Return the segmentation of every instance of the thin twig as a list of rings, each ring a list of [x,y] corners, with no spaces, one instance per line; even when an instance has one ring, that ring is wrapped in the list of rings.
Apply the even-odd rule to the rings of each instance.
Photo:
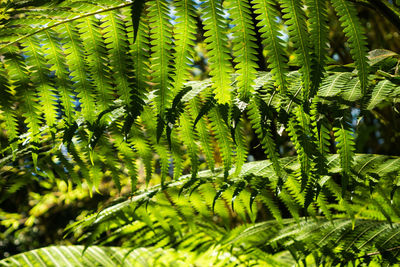
[[[112,7],[102,9],[89,13],[85,13],[87,14],[77,16],[73,18],[64,20],[56,23],[55,24],[44,27],[39,30],[33,32],[23,36],[15,40],[0,47],[0,50],[9,46],[17,43],[24,39],[39,33],[66,23],[70,22],[90,16],[92,16],[101,13],[118,9],[130,6],[135,2],[133,1],[131,2]]]

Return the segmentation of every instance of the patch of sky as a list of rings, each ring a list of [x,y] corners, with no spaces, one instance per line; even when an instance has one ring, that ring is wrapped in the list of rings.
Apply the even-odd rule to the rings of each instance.
[[[352,126],[355,127],[360,123],[358,122],[360,122],[358,117],[360,114],[360,109],[358,108],[352,108],[351,112],[352,122]]]
[[[335,61],[339,61],[340,59],[339,54],[338,53],[334,53],[332,56],[332,57]]]

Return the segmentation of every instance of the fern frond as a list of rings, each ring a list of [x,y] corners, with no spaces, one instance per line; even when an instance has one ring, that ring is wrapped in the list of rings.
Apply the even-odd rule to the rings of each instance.
[[[153,174],[152,158],[153,158],[151,145],[150,145],[148,140],[144,137],[144,133],[138,129],[137,125],[132,125],[134,126],[130,129],[131,133],[131,138],[129,139],[129,143],[133,145],[138,155],[141,159],[144,165],[145,171],[145,176],[146,184],[148,184],[151,178],[152,172]]]
[[[286,75],[288,68],[286,61],[284,57],[284,49],[281,41],[279,37],[279,30],[276,20],[278,13],[274,7],[274,2],[270,0],[252,0],[254,12],[259,15],[255,18],[259,21],[257,25],[260,29],[261,35],[263,39],[263,44],[267,51],[267,59],[269,63],[269,67],[273,75],[276,87],[284,94],[286,90],[287,82]]]
[[[144,2],[139,1],[136,3],[140,6],[137,7],[133,5],[130,13],[122,13],[122,15],[126,17],[125,22],[129,44],[130,53],[127,57],[132,58],[133,71],[131,70],[134,74],[133,85],[132,84],[133,89],[130,102],[131,107],[128,111],[128,115],[125,122],[124,128],[125,134],[129,132],[131,124],[141,113],[147,99],[148,83],[147,85],[149,74],[149,57],[150,53],[149,40],[149,34],[150,32],[148,26],[147,14],[145,12],[145,6]],[[135,8],[142,8],[142,11],[133,10]],[[140,11],[140,18],[135,18]],[[138,25],[132,25],[137,20]],[[134,11],[134,14],[130,14]]]
[[[314,153],[312,145],[312,141],[310,140],[311,132],[309,128],[310,124],[310,119],[308,115],[304,112],[303,108],[299,106],[295,110],[295,118],[290,118],[288,126],[289,134],[297,152],[300,165],[301,183],[301,190],[305,189],[309,179],[314,175],[312,171],[315,166],[313,161]]]
[[[312,50],[310,46],[309,34],[307,29],[305,12],[302,8],[302,1],[292,0],[280,0],[283,8],[284,13],[283,18],[287,20],[285,22],[288,26],[289,34],[292,41],[296,49],[297,63],[300,67],[300,72],[302,75],[302,83],[303,99],[306,103],[311,95],[311,90],[315,85],[312,84],[313,81],[311,76],[312,74],[312,67],[311,54]]]
[[[56,92],[53,83],[49,78],[50,71],[46,65],[46,61],[43,55],[40,50],[40,45],[38,39],[31,37],[26,39],[26,42],[22,44],[24,48],[23,51],[26,56],[26,63],[28,68],[32,71],[30,76],[33,84],[37,89],[40,102],[40,109],[43,114],[47,124],[52,127],[55,123],[57,118],[56,97],[55,98]]]
[[[0,103],[1,111],[3,111],[3,117],[5,124],[5,128],[8,139],[11,143],[18,135],[18,127],[15,111],[12,106],[15,98],[14,93],[10,88],[9,82],[5,72],[5,68],[2,64],[0,67]],[[15,144],[14,146],[13,150],[15,148]]]
[[[102,23],[101,26],[103,30],[102,34],[103,34],[110,61],[110,65],[113,71],[113,76],[118,94],[119,94],[120,98],[124,104],[129,108],[132,94],[132,81],[131,81],[133,74],[128,66],[131,65],[128,55],[129,50],[125,28],[124,27],[124,23],[119,12],[115,11],[110,11],[101,19]]]
[[[189,264],[193,263],[211,265],[218,260],[209,253],[211,258],[200,260],[186,252],[184,253],[170,249],[152,248],[138,248],[134,249],[130,248],[95,246],[91,246],[87,248],[83,246],[50,246],[18,254],[0,261],[1,266],[75,266],[79,267],[88,266],[133,266],[146,265],[151,266],[169,264],[173,265],[177,262]]]
[[[148,11],[151,39],[151,52],[152,52],[150,61],[153,79],[151,80],[155,85],[154,87],[156,91],[156,100],[155,100],[158,111],[162,120],[164,119],[164,115],[169,105],[171,98],[171,54],[170,56],[172,38],[171,27],[169,20],[168,2],[164,0],[154,0],[149,2]]]
[[[244,127],[245,123],[245,122],[242,117],[241,117],[235,126],[235,140],[236,144],[235,148],[236,152],[235,163],[235,174],[237,175],[239,174],[244,163],[246,162],[248,153],[248,148],[246,135]]]
[[[228,44],[226,32],[227,25],[222,15],[222,1],[218,0],[204,1],[202,5],[203,9],[203,24],[204,24],[206,48],[208,52],[210,67],[210,74],[212,77],[213,87],[218,103],[223,104],[231,102],[231,80],[230,76],[231,70],[230,57],[228,49]]]
[[[203,115],[197,123],[196,128],[201,146],[200,145],[201,149],[204,154],[208,167],[212,172],[215,167],[214,152],[213,144],[210,133],[209,129],[210,125],[208,119]],[[199,106],[200,101],[198,96],[189,101],[189,106],[190,114],[192,114],[192,120],[197,118],[200,111]]]
[[[41,123],[41,113],[39,109],[39,104],[37,101],[37,93],[35,89],[30,82],[29,73],[26,66],[22,56],[17,53],[12,48],[7,48],[7,52],[5,55],[5,69],[9,75],[10,85],[14,86],[14,89],[16,93],[16,97],[22,100],[21,109],[25,118],[25,122],[29,130],[29,137],[31,142],[36,143],[40,140],[39,136]]]
[[[243,1],[238,0],[229,2],[229,9],[232,20],[231,22],[234,26],[232,30],[233,34],[233,54],[237,76],[236,78],[238,89],[239,98],[245,102],[248,102],[254,90],[253,88],[255,77],[256,79],[255,71],[258,66],[257,62],[256,51],[257,46],[255,42],[256,41],[254,29],[252,23],[250,6],[247,0]]]
[[[342,89],[341,96],[342,96],[344,100],[350,101],[354,101],[359,100],[362,96],[361,82],[360,82],[359,78],[355,77],[353,77]]]
[[[342,169],[342,183],[341,185],[342,189],[342,193],[346,192],[349,180],[351,173],[351,169],[353,165],[355,147],[354,136],[349,120],[346,115],[339,121],[339,125],[333,128],[335,139],[340,157],[340,161]]]
[[[96,103],[99,107],[101,112],[108,109],[112,102],[113,96],[113,92],[110,68],[106,61],[107,52],[102,35],[100,31],[99,21],[93,17],[88,17],[78,21],[77,25],[85,53],[87,65],[90,71],[90,77],[96,92]]]
[[[324,78],[318,91],[318,96],[321,97],[332,97],[337,95],[341,92],[342,88],[345,88],[350,80],[352,75],[348,72],[341,72],[339,73],[330,73],[328,76]]]
[[[273,167],[277,176],[283,181],[283,172],[281,167],[279,163],[279,155],[277,151],[275,143],[272,137],[271,130],[267,128],[269,123],[268,118],[264,118],[260,115],[262,114],[266,117],[267,110],[265,110],[266,107],[257,104],[257,100],[259,102],[263,100],[254,98],[253,99],[248,106],[248,114],[252,127],[260,141],[263,148],[266,152],[273,164]]]
[[[69,77],[69,71],[67,67],[65,58],[61,49],[60,41],[55,31],[53,30],[44,31],[43,46],[46,52],[45,56],[48,61],[51,65],[50,70],[55,72],[55,86],[60,95],[61,102],[67,123],[70,124],[72,123],[72,119],[75,113],[72,101],[73,92],[72,83]]]
[[[156,115],[154,111],[155,107],[153,106],[146,106],[143,111],[141,116],[142,122],[146,128],[149,138],[150,143],[152,147],[160,158],[160,171],[161,178],[162,183],[163,185],[169,172],[169,165],[170,153],[165,143],[165,139],[157,140],[157,122]]]
[[[174,55],[175,63],[175,72],[173,78],[174,79],[173,86],[174,94],[180,91],[190,75],[189,70],[190,66],[192,63],[194,52],[196,28],[195,15],[195,9],[194,4],[192,0],[186,0],[184,1],[176,1],[176,16],[178,17],[176,20],[177,23],[174,27],[174,38],[176,39],[175,44],[175,51]]]
[[[198,170],[198,154],[199,150],[197,145],[195,141],[196,141],[197,137],[196,138],[195,133],[192,129],[192,120],[190,116],[190,114],[185,113],[184,112],[180,118],[180,132],[182,136],[182,140],[186,147],[191,161],[191,169],[192,177],[196,177]]]
[[[211,126],[216,138],[218,141],[218,146],[219,146],[224,165],[224,176],[227,177],[232,164],[232,154],[233,142],[231,138],[230,132],[227,125],[225,123],[218,105],[217,107],[212,108],[209,114],[211,123]]]
[[[367,59],[367,47],[365,34],[360,20],[357,16],[357,12],[354,6],[351,2],[344,0],[331,0],[333,6],[338,15],[345,34],[349,41],[350,52],[355,62],[359,77],[362,95],[365,95],[367,91],[368,81],[368,71],[369,67]]]
[[[373,88],[370,99],[366,107],[366,109],[370,110],[374,108],[380,104],[381,102],[385,101],[395,88],[397,86],[388,80],[384,80],[382,81],[381,81]]]
[[[324,68],[326,64],[328,53],[328,35],[329,31],[328,26],[327,4],[326,0],[306,0],[305,2],[309,11],[308,18],[309,16],[309,26],[310,38],[314,49],[313,53],[314,57],[312,59],[316,61],[313,63],[313,76],[312,74],[314,88],[312,94],[310,95],[314,95],[315,91],[320,83],[324,72]]]
[[[70,70],[70,74],[72,82],[80,102],[81,112],[83,116],[87,121],[92,122],[94,121],[95,110],[95,106],[93,94],[93,88],[90,82],[86,63],[84,60],[84,52],[81,40],[79,37],[78,31],[75,25],[71,24],[64,24],[61,29],[61,36],[65,42],[63,46],[64,52],[66,56],[66,62]]]

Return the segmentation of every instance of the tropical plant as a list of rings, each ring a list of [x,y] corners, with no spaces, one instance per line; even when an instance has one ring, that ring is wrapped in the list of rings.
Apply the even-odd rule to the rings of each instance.
[[[66,232],[86,246],[53,246],[23,253],[1,260],[2,265],[76,266],[155,265],[255,265],[290,266],[295,263],[322,265],[382,263],[390,265],[400,260],[400,195],[396,190],[400,184],[400,156],[397,151],[389,155],[371,153],[362,146],[371,136],[361,130],[369,128],[368,119],[376,117],[381,125],[390,122],[381,110],[389,110],[393,120],[394,134],[389,141],[398,142],[398,104],[400,95],[399,54],[383,49],[369,50],[362,20],[357,14],[358,5],[376,8],[386,17],[400,20],[400,1],[298,0],[221,0],[199,1],[184,0],[86,1],[71,0],[49,1],[1,1],[0,56],[0,121],[2,128],[0,171],[2,177],[3,201],[28,185],[61,178],[71,187],[94,194],[104,181],[112,180],[122,195],[106,207],[71,224]],[[329,26],[334,19],[339,22],[347,39],[347,50],[354,62],[339,66],[330,52]],[[251,160],[256,144],[262,148],[268,160]],[[338,19],[327,16],[334,10]],[[126,183],[130,185],[130,193],[126,193]]]

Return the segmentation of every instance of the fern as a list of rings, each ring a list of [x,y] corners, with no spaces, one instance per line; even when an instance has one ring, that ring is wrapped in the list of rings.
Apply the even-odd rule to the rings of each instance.
[[[195,10],[193,1],[188,0],[186,1],[177,1],[176,6],[176,16],[178,16],[177,23],[174,29],[174,38],[176,38],[175,47],[176,51],[174,55],[175,61],[175,71],[173,87],[175,93],[181,90],[184,84],[188,80],[189,74],[189,68],[192,63],[190,59],[193,58],[194,53],[196,25],[195,24]]]
[[[230,4],[230,12],[233,20],[232,24],[236,25],[232,28],[233,34],[233,52],[234,62],[237,63],[235,67],[237,70],[238,77],[236,79],[238,88],[239,98],[247,102],[248,102],[253,91],[253,81],[255,78],[255,69],[257,68],[256,57],[256,50],[254,26],[251,23],[250,5],[245,1],[239,0],[235,2],[233,0]]]
[[[252,3],[254,6],[255,13],[258,14],[257,19],[260,22],[256,25],[260,27],[260,31],[262,34],[263,39],[263,43],[267,50],[267,53],[269,65],[274,78],[276,87],[278,87],[282,93],[285,93],[287,84],[286,73],[288,68],[287,64],[284,59],[284,54],[282,42],[279,37],[278,30],[278,26],[276,22],[276,17],[279,15],[273,6],[274,3],[271,1],[263,0],[261,1],[257,0],[253,0]]]
[[[327,2],[324,0],[307,0],[306,3],[308,9],[309,7],[309,15],[308,15],[310,24],[309,29],[311,41],[314,49],[313,54],[315,55],[312,59],[316,61],[311,63],[313,63],[313,73],[312,71],[313,85],[314,87],[311,94],[313,96],[316,92],[316,87],[320,82],[322,78],[324,70],[325,65],[327,60],[328,37],[327,12],[326,8]]]
[[[231,99],[230,94],[231,88],[231,81],[230,77],[231,69],[229,61],[231,58],[229,54],[227,46],[226,25],[222,16],[222,5],[220,0],[212,0],[203,2],[204,15],[203,20],[205,33],[204,36],[206,37],[205,41],[208,45],[206,47],[208,51],[209,60],[212,67],[210,74],[212,77],[214,93],[217,100],[220,104],[230,103]]]
[[[93,88],[89,80],[89,76],[87,72],[87,65],[84,60],[83,47],[76,28],[75,24],[64,24],[62,30],[61,36],[67,41],[63,46],[66,57],[66,62],[69,67],[71,71],[70,75],[72,76],[71,80],[78,97],[81,105],[81,111],[83,116],[87,121],[92,122],[94,121],[95,107],[93,96]]]
[[[231,153],[232,151],[233,143],[230,137],[230,132],[227,126],[224,122],[222,113],[225,106],[217,106],[212,109],[210,113],[210,118],[212,130],[213,130],[218,141],[221,155],[223,160],[224,170],[224,176],[227,177],[232,163],[232,157]]]
[[[13,142],[13,139],[17,138],[18,134],[16,114],[12,107],[13,100],[14,96],[6,77],[7,77],[4,72],[4,67],[3,67],[1,72],[0,73],[0,87],[1,85],[0,92],[0,103],[1,107],[4,112],[4,120],[7,133],[9,141]]]
[[[103,183],[110,181],[120,194],[118,201],[70,226],[67,230],[87,245],[85,254],[82,247],[51,247],[29,252],[3,260],[4,264],[35,264],[108,265],[136,263],[129,252],[150,254],[143,262],[157,266],[157,257],[165,264],[171,257],[186,264],[222,266],[237,265],[281,265],[276,261],[309,263],[312,255],[316,265],[365,260],[382,253],[382,261],[393,263],[400,258],[394,248],[399,241],[398,221],[400,217],[398,193],[399,158],[372,154],[355,154],[355,149],[369,133],[358,133],[349,112],[355,109],[365,118],[359,122],[364,127],[376,117],[381,120],[370,131],[381,131],[389,121],[382,120],[388,113],[396,111],[399,93],[398,56],[395,52],[372,51],[367,59],[365,36],[355,6],[359,1],[331,0],[348,40],[347,48],[356,63],[343,66],[328,63],[328,25],[334,27],[324,0],[243,0],[194,2],[190,0],[180,1],[62,1],[43,3],[29,1],[3,1],[0,5],[0,95],[1,153],[0,168],[3,202],[29,184],[29,190],[44,182],[62,179],[92,193],[101,192]],[[269,159],[247,162],[264,155],[256,150],[259,144]],[[105,248],[110,244],[122,244],[130,249]],[[265,66],[269,72],[256,72]],[[130,181],[130,190],[124,186]],[[258,136],[259,142],[250,138]]]
[[[373,88],[372,92],[371,97],[367,105],[366,109],[370,110],[374,108],[382,102],[386,97],[390,95],[390,93],[394,90],[395,86],[394,84],[387,80],[383,80],[385,81],[381,81]]]
[[[286,14],[282,17],[286,19],[290,36],[295,45],[296,49],[296,55],[297,63],[300,67],[300,73],[302,74],[303,98],[306,103],[311,95],[311,91],[312,87],[317,85],[312,85],[312,64],[310,56],[311,50],[310,45],[310,41],[308,37],[308,32],[306,24],[305,15],[301,5],[302,1],[288,0],[281,0],[283,11]]]
[[[339,125],[333,128],[334,133],[337,144],[338,151],[340,155],[340,159],[342,170],[342,193],[346,192],[349,180],[349,176],[351,175],[351,169],[353,162],[353,157],[355,148],[353,147],[355,146],[353,133],[348,121],[348,117],[346,115],[339,120]]]
[[[44,34],[43,38],[45,42],[43,48],[47,51],[47,55],[45,56],[50,64],[53,66],[49,71],[55,71],[56,80],[55,85],[58,89],[60,96],[61,102],[63,106],[63,111],[65,115],[67,123],[71,125],[74,114],[74,108],[71,99],[71,95],[73,95],[72,83],[68,77],[68,71],[67,67],[66,62],[61,49],[61,45],[57,37],[57,33],[52,30],[46,30]]]
[[[39,52],[40,48],[38,40],[34,37],[26,38],[26,42],[22,45],[26,48],[23,50],[27,57],[27,67],[33,70],[31,75],[33,84],[38,90],[38,95],[40,99],[40,109],[43,114],[47,124],[50,126],[54,125],[56,117],[56,98],[54,97],[55,91],[52,83],[49,79],[50,70],[46,67],[44,56]]]
[[[282,181],[279,183],[282,184],[283,178],[283,174],[278,159],[279,158],[272,138],[271,131],[266,127],[268,126],[267,118],[262,118],[259,111],[267,112],[266,110],[262,110],[266,107],[257,106],[256,98],[254,101],[249,104],[249,108],[248,112],[250,121],[264,149],[269,157],[273,163],[274,169],[278,178],[279,176]],[[261,99],[257,101],[262,101]]]
[[[165,111],[169,106],[171,83],[170,79],[171,75],[171,56],[169,52],[171,49],[171,27],[169,23],[169,19],[166,1],[160,0],[157,0],[149,2],[149,17],[151,36],[152,54],[150,59],[151,67],[154,71],[152,81],[155,85],[156,93],[157,96],[156,101],[158,110],[161,119],[164,119]]]
[[[367,92],[368,80],[368,69],[369,67],[366,58],[367,54],[367,50],[365,38],[364,31],[358,18],[356,15],[356,10],[352,3],[342,0],[331,0],[332,3],[338,15],[345,33],[349,40],[350,51],[352,55],[356,65],[361,86],[361,91],[363,95]]]
[[[77,27],[79,28],[79,32],[83,41],[83,45],[87,58],[87,64],[90,70],[90,76],[93,81],[94,88],[96,89],[98,97],[96,103],[100,108],[100,112],[108,109],[113,98],[112,93],[113,95],[112,81],[110,75],[110,68],[106,62],[107,51],[101,34],[98,20],[93,17],[88,17],[78,22]]]
[[[131,84],[132,73],[127,69],[127,65],[129,65],[128,50],[128,44],[126,40],[126,33],[123,27],[123,21],[120,15],[117,11],[111,11],[106,13],[102,20],[103,35],[105,39],[105,43],[108,50],[109,55],[110,59],[110,64],[113,70],[113,77],[115,80],[116,90],[119,94],[121,99],[125,105],[129,106],[132,93]]]

